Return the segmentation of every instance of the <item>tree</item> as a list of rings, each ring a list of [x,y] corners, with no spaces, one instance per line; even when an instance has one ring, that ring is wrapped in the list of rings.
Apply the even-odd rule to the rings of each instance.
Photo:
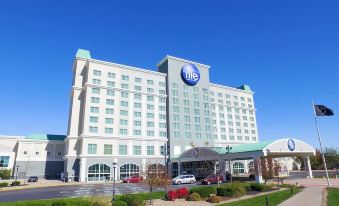
[[[11,169],[0,169],[0,179],[10,179],[11,175],[12,174]]]

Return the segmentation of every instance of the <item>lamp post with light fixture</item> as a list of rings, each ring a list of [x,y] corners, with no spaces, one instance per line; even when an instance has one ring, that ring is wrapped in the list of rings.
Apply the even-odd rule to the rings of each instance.
[[[115,193],[115,178],[116,180],[115,174],[117,163],[115,162],[113,162],[113,192],[112,203],[114,201]]]

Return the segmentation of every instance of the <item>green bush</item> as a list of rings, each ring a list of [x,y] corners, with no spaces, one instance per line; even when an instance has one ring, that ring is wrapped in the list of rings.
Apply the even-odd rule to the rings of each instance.
[[[265,191],[265,185],[261,183],[251,183],[251,188],[252,190],[261,192]]]
[[[200,193],[194,192],[190,194],[187,199],[189,201],[201,201],[201,196],[198,194]]]
[[[208,202],[213,203],[220,203],[221,200],[220,197],[219,197],[215,195],[211,195],[208,200]]]
[[[58,200],[53,200],[52,204],[50,205],[55,206],[80,206],[78,205],[85,206],[91,206],[91,202],[89,200],[81,199],[58,199],[60,200],[56,199]]]
[[[125,202],[120,200],[116,201],[115,200],[112,204],[112,206],[127,206],[129,205]]]
[[[0,185],[0,187],[7,187],[9,185],[8,182],[1,182]]]
[[[220,196],[237,197],[241,196],[246,195],[246,190],[245,185],[239,182],[235,182],[230,184],[225,185],[222,187],[218,187],[217,190],[217,194]]]
[[[205,198],[210,196],[212,194],[216,194],[216,190],[215,187],[209,186],[206,186],[202,187],[194,187],[190,189],[190,193],[197,193],[202,197],[200,198]]]
[[[10,169],[0,169],[0,178],[5,180],[10,179],[12,173]]]
[[[142,196],[135,194],[126,194],[124,195],[119,196],[115,199],[118,200],[123,201],[127,203],[128,206],[144,206],[145,204],[144,199],[146,199]]]
[[[265,191],[268,191],[272,190],[275,185],[276,184],[270,183],[266,184],[265,185]]]
[[[243,183],[246,190],[247,191],[251,191],[252,189],[251,188],[251,184],[247,183]]]
[[[17,186],[21,184],[21,182],[19,181],[13,181],[11,184],[11,186]]]

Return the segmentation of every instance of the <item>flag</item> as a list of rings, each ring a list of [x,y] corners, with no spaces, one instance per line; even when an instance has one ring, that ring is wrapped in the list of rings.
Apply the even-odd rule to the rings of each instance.
[[[315,109],[316,116],[330,116],[334,115],[333,110],[332,110],[327,107],[323,105],[314,105],[314,109]]]

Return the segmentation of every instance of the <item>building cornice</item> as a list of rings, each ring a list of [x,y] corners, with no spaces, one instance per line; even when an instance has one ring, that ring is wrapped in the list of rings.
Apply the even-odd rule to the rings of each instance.
[[[172,56],[168,55],[166,55],[157,65],[158,67],[162,64],[167,60],[170,59],[178,61],[185,63],[192,64],[202,67],[209,69],[211,67],[208,65],[203,64],[188,60]]]
[[[222,85],[212,83],[208,84],[213,87],[217,87],[218,88],[231,90],[239,92],[241,92],[250,94],[254,94],[254,92],[251,92],[236,88]]]
[[[109,136],[111,137],[105,136],[97,136],[81,134],[78,138],[79,139],[84,139],[89,138],[100,139],[117,140],[131,140],[148,141],[161,141],[166,142],[169,140],[166,138],[151,138],[147,137],[145,138],[137,137],[125,136],[127,137],[117,136]]]

